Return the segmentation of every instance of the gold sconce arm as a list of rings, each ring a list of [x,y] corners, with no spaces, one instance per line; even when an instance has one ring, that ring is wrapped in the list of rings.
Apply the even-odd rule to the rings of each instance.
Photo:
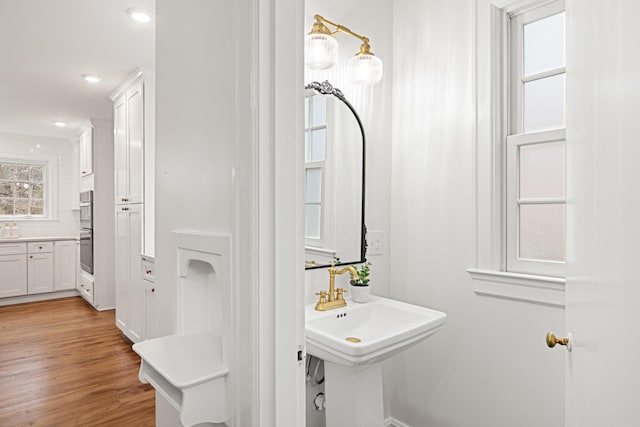
[[[320,15],[316,14],[314,18],[317,22],[329,24],[337,29],[329,34],[334,35],[339,32],[343,32],[361,40],[365,44],[369,45],[369,38],[361,35],[342,25],[333,22],[327,19]],[[315,24],[314,27],[315,30]]]

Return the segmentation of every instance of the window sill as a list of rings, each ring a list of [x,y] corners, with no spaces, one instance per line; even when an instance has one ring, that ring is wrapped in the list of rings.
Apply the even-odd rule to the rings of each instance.
[[[490,270],[472,269],[466,270],[471,276],[473,280],[473,290],[476,294],[547,305],[559,307],[565,307],[565,286],[566,280],[562,278],[513,273],[503,272]]]
[[[320,247],[305,246],[305,253],[312,255],[320,256],[333,257],[336,255],[336,250],[332,249],[318,248]]]

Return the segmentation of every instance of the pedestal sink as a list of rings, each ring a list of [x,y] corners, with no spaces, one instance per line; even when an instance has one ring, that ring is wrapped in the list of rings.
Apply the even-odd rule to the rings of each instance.
[[[305,338],[308,353],[325,360],[325,388],[327,412],[327,427],[382,427],[384,422],[382,395],[382,383],[381,362],[418,343],[434,333],[442,327],[446,320],[446,313],[386,298],[371,296],[369,302],[360,304],[349,301],[346,307],[322,312],[316,311],[313,304],[306,307],[306,321]]]

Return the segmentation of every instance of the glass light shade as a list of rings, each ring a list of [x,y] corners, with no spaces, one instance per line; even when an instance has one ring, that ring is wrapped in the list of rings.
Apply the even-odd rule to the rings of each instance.
[[[338,61],[338,43],[333,36],[324,34],[308,34],[305,38],[305,63],[308,68],[315,70],[323,70],[333,67]]]
[[[373,85],[381,81],[383,74],[383,63],[379,58],[372,54],[358,54],[350,59],[348,63],[348,76],[351,81],[355,83],[367,85]]]

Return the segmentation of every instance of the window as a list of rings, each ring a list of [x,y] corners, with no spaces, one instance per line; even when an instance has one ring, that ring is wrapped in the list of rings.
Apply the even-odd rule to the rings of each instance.
[[[564,273],[566,240],[565,195],[565,13],[563,0],[488,0],[477,4],[476,83],[475,220],[475,249],[474,266],[468,270],[473,279],[473,289],[476,294],[540,303],[564,307]]]
[[[46,184],[47,168],[46,163],[24,162],[18,160],[0,161],[0,217],[8,219],[27,218],[44,218],[46,213]]]
[[[565,16],[563,1],[557,1],[510,17],[511,56],[509,60],[510,70],[509,123],[506,140],[506,271],[551,276],[562,276],[564,272],[566,229],[565,216]]]
[[[305,98],[305,244],[309,246],[322,247],[324,242],[324,222],[326,161],[327,153],[327,97],[320,95],[312,95]]]

